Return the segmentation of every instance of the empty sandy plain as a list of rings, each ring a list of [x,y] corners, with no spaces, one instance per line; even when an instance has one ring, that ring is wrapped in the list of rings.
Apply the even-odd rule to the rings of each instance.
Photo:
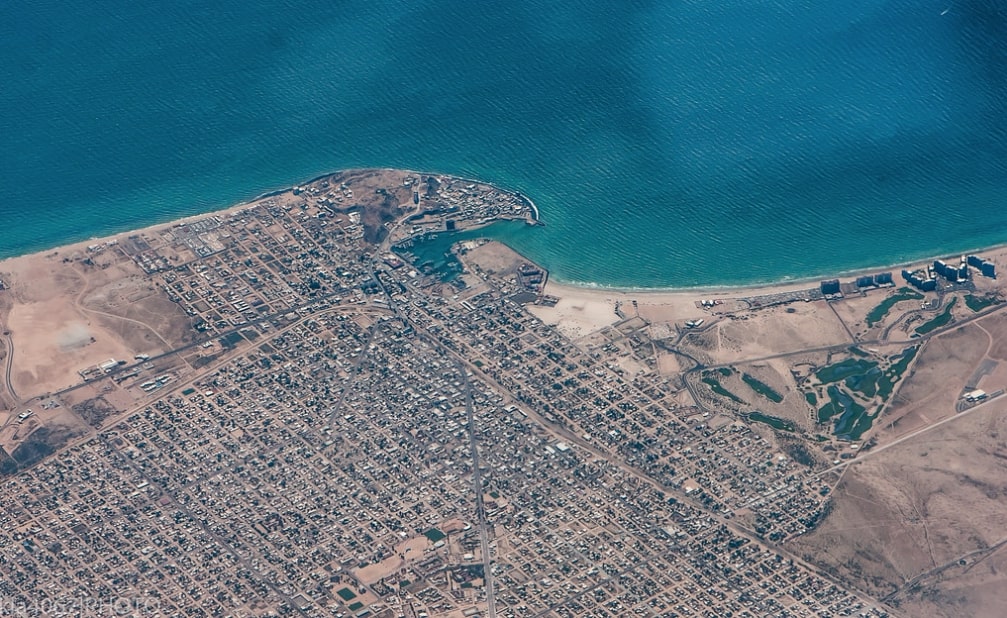
[[[3,291],[11,300],[1,318],[13,348],[11,386],[21,401],[63,389],[83,381],[78,372],[110,360],[132,360],[134,355],[143,353],[153,355],[170,350],[186,342],[191,336],[189,320],[182,310],[149,282],[131,260],[113,247],[107,247],[88,264],[79,259],[90,254],[85,247],[77,245],[52,252],[0,261],[0,273],[10,289]]]
[[[1000,544],[1007,538],[1007,489],[1002,481],[1007,473],[1007,419],[1000,405],[992,403],[874,455],[868,455],[849,467],[834,492],[832,513],[817,530],[788,544],[790,549],[824,567],[827,571],[869,593],[915,608],[908,616],[1002,616],[1002,608],[1007,606],[1007,577],[994,566],[1004,562]],[[914,590],[915,583],[927,583]],[[975,568],[949,569],[971,565]]]

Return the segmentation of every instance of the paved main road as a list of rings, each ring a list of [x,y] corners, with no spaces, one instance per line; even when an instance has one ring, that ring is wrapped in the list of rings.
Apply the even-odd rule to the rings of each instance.
[[[465,367],[458,359],[454,359],[454,363],[464,384],[466,403],[467,425],[473,470],[472,474],[473,492],[475,496],[478,532],[480,539],[484,575],[483,576],[487,602],[487,618],[496,618],[494,581],[492,571],[492,564],[483,496],[474,411],[472,389]]]

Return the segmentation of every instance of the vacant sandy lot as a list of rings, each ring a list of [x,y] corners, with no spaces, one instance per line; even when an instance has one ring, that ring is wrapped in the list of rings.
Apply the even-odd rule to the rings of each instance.
[[[984,551],[933,576],[923,579],[918,590],[906,594],[904,599],[900,597],[899,608],[908,616],[931,616],[943,618],[958,618],[963,616],[996,618],[1002,616],[1007,603],[1007,554],[1001,546],[991,551]]]
[[[693,333],[684,338],[680,348],[717,364],[737,362],[807,349],[846,343],[851,341],[839,320],[823,301],[812,303],[794,303],[786,308],[776,307],[753,312],[749,314],[725,319],[700,332]]]
[[[530,264],[528,260],[509,247],[497,241],[488,241],[468,251],[463,257],[464,262],[478,266],[483,272],[501,277],[515,273],[522,264]]]
[[[972,375],[984,358],[990,345],[990,339],[987,333],[976,324],[970,324],[932,339],[925,345],[910,368],[909,373],[880,422],[878,440],[882,444],[955,413],[955,406]]]
[[[99,273],[92,271],[83,272],[88,279],[87,290],[79,297],[79,306],[90,316],[101,322],[130,348],[143,351],[151,355],[177,348],[192,340],[193,333],[189,318],[177,304],[171,301],[152,283],[134,271],[130,262]]]
[[[988,352],[989,357],[1002,361],[1007,361],[1007,314],[1000,312],[999,313],[983,318],[976,323],[987,333],[992,343]]]
[[[556,325],[563,332],[575,337],[583,336],[619,320],[615,312],[617,303],[626,317],[639,316],[653,323],[672,323],[681,326],[686,320],[705,319],[709,321],[713,313],[696,305],[702,299],[721,300],[724,304],[717,307],[718,312],[728,311],[733,307],[747,311],[747,304],[731,303],[731,299],[755,295],[808,289],[816,284],[808,282],[781,285],[715,289],[696,289],[673,291],[624,290],[600,288],[584,288],[561,284],[549,280],[543,293],[562,299],[555,307],[528,306],[530,310],[547,324]]]
[[[81,383],[80,371],[112,359],[131,361],[137,353],[155,354],[175,348],[191,340],[193,334],[188,316],[138,270],[132,261],[113,247],[105,246],[95,253],[76,244],[53,252],[19,257],[0,262],[0,272],[10,287],[0,307],[0,319],[10,333],[13,349],[12,386],[21,400]]]
[[[559,289],[549,282],[546,287],[546,294],[558,296],[561,300],[553,307],[528,305],[527,309],[545,323],[556,326],[558,330],[571,339],[577,339],[621,320],[615,312],[617,295],[599,295],[596,291],[567,288]]]
[[[1007,419],[997,405],[986,405],[968,414],[875,455],[869,455],[849,468],[833,495],[834,509],[819,529],[790,543],[791,549],[866,592],[880,596],[896,593],[916,578],[947,565],[975,559],[985,550],[1007,537],[1007,495],[1003,481],[1007,472]],[[927,592],[924,600],[915,600],[928,610],[906,615],[999,616],[1003,613],[979,613],[994,608],[1002,608],[1007,589],[989,583],[1001,579],[987,568],[953,573],[948,571],[940,589]],[[968,589],[969,599],[963,602],[960,590]]]
[[[10,282],[13,304],[4,320],[10,333],[14,350],[13,357],[12,385],[21,399],[57,390],[81,381],[77,371],[111,359],[132,358],[132,353],[75,303],[86,283],[85,278],[54,254],[46,257],[18,258],[1,263],[0,270],[5,271]]]

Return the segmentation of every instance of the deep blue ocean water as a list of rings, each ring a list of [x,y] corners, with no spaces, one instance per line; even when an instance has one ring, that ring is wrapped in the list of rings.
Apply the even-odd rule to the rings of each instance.
[[[804,277],[1007,242],[1007,8],[996,0],[848,0],[844,2],[705,0],[551,3],[539,0],[486,3],[457,0],[273,2],[179,0],[171,3],[9,0],[0,6],[0,255],[12,255],[218,208],[339,168],[362,166],[396,166],[481,177],[533,197],[548,225],[543,228],[502,227],[496,233],[567,281],[637,287],[721,285]]]

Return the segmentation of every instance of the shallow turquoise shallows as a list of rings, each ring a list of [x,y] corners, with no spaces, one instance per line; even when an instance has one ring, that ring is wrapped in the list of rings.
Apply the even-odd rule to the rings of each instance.
[[[848,0],[841,2],[722,0],[544,2],[540,0],[321,1],[317,2],[178,1],[165,3],[11,0],[0,5],[0,255],[9,256],[214,209],[336,169],[363,166],[405,167],[478,177],[531,195],[542,211],[547,227],[502,226],[493,232],[548,267],[560,281],[647,288],[739,284],[829,274],[1007,241],[1007,8],[995,0]]]

